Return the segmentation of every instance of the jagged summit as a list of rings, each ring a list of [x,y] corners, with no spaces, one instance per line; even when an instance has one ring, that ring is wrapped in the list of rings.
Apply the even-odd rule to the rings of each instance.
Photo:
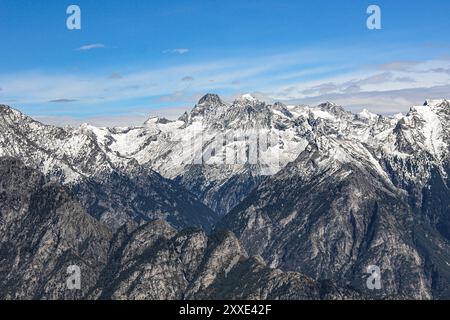
[[[205,95],[198,101],[197,105],[201,105],[206,103],[211,104],[221,104],[222,102],[221,98],[218,96],[220,95],[214,94],[209,93]]]
[[[358,115],[359,117],[364,118],[370,120],[371,120],[375,119],[379,117],[379,115],[371,112],[367,109],[363,109]]]
[[[438,106],[450,106],[450,102],[448,100],[444,99],[429,99],[425,101],[423,105],[426,106],[431,106],[429,107]]]
[[[156,124],[167,124],[173,122],[173,121],[166,119],[168,118],[160,117],[150,117],[149,119],[144,122],[144,126]]]
[[[21,114],[21,112],[7,105],[1,104],[0,105],[0,112],[3,113],[8,113]]]
[[[327,109],[332,108],[337,106],[336,104],[329,101],[326,101],[326,102],[319,104],[318,107],[321,108]]]
[[[14,108],[7,105],[0,105],[0,122],[2,121],[8,123],[13,124],[23,125],[28,124],[32,124],[36,126],[43,127],[51,127],[31,118],[20,111]]]
[[[249,93],[245,94],[243,94],[240,98],[240,100],[244,100],[253,102],[254,101],[258,100]]]
[[[218,108],[227,106],[226,105],[217,94],[208,93],[200,99],[190,113],[186,116],[183,116],[179,119],[182,120],[188,121],[199,116],[203,116],[208,113],[215,112]]]
[[[269,105],[264,101],[262,101],[258,99],[252,95],[248,93],[243,95],[242,95],[233,101],[233,105],[236,106],[250,106],[265,105]]]
[[[329,102],[325,102],[325,103],[320,104],[316,107],[321,110],[326,111],[336,116],[343,116],[346,114],[351,114],[342,107],[334,103]]]

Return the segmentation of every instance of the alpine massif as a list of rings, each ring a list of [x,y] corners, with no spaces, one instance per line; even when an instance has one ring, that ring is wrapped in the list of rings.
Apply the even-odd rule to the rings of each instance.
[[[0,106],[0,238],[0,298],[179,299],[241,298],[248,299],[296,299],[397,298],[431,299],[450,298],[450,103],[446,100],[427,101],[423,106],[412,107],[407,115],[383,116],[364,111],[356,115],[330,102],[317,106],[288,106],[278,103],[271,105],[246,95],[230,104],[224,102],[216,95],[208,94],[189,112],[174,121],[152,117],[142,127],[120,128],[100,128],[84,125],[78,128],[46,126],[6,106]],[[65,287],[67,265],[80,265],[84,281],[82,291],[68,291]],[[381,290],[369,290],[367,269],[372,265],[380,269]]]

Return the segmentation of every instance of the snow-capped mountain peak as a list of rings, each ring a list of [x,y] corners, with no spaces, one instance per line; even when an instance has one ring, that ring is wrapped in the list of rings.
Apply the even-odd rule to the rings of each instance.
[[[211,104],[221,104],[223,103],[220,97],[216,94],[208,93],[209,94],[205,94],[198,102],[197,105],[202,105],[206,103]]]
[[[358,115],[362,118],[363,118],[371,120],[375,119],[379,117],[379,115],[375,114],[366,109],[363,109]]]
[[[444,99],[430,99],[425,101],[424,106],[435,107],[441,106],[448,107],[450,106],[450,104],[448,100]]]
[[[245,100],[253,102],[257,100],[255,97],[254,97],[249,93],[245,94],[243,94],[240,98],[240,100]]]
[[[413,107],[408,114],[392,117],[380,116],[367,110],[355,115],[336,104],[328,102],[315,106],[286,106],[282,103],[266,104],[247,94],[231,103],[225,103],[217,94],[205,94],[191,111],[187,112],[176,121],[152,116],[142,127],[118,128],[98,128],[87,125],[74,129],[55,128],[39,124],[7,107],[2,107],[6,130],[20,122],[27,123],[26,134],[35,133],[29,138],[44,147],[45,151],[32,151],[57,154],[56,158],[39,164],[47,173],[58,172],[66,181],[78,181],[82,176],[137,165],[144,165],[151,168],[166,178],[182,180],[184,186],[195,193],[210,207],[228,209],[242,199],[219,199],[225,196],[217,191],[222,188],[230,188],[229,181],[239,181],[239,177],[245,175],[257,177],[276,173],[299,156],[309,144],[316,143],[324,137],[336,138],[339,143],[345,140],[346,149],[355,148],[353,153],[366,157],[368,163],[373,163],[372,154],[381,162],[386,158],[402,157],[407,158],[422,153],[430,154],[438,164],[446,155],[450,144],[449,121],[449,104],[447,100],[428,100],[424,106]],[[248,137],[256,136],[261,140],[261,135],[271,142],[268,147],[257,151],[258,161],[250,161]],[[18,149],[4,141],[3,153],[15,155]],[[66,157],[77,157],[77,166],[62,160]],[[232,152],[236,159],[231,162],[227,157]],[[240,153],[246,155],[241,159],[236,157]],[[224,142],[224,138],[234,138]],[[247,195],[241,189],[240,194]]]

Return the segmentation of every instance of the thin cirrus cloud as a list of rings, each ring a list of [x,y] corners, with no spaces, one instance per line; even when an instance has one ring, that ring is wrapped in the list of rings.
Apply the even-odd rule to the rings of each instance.
[[[114,72],[110,74],[108,78],[111,79],[122,79],[123,77],[120,73]]]
[[[430,70],[437,73],[445,73],[450,75],[450,68],[437,68],[435,69]]]
[[[181,79],[181,80],[185,82],[195,81],[193,80],[195,79],[191,76],[186,76]]]
[[[316,104],[326,101],[330,101],[344,106],[352,110],[357,111],[366,108],[377,113],[387,114],[405,112],[413,105],[421,104],[427,99],[449,99],[450,74],[446,72],[450,66],[450,61],[443,59],[431,59],[420,61],[395,61],[386,63],[382,65],[374,65],[365,71],[357,70],[345,74],[335,75],[318,80],[295,83],[291,83],[287,86],[282,86],[266,89],[270,96],[291,104]]]
[[[325,101],[331,101],[348,109],[355,112],[359,112],[363,109],[368,109],[380,114],[391,114],[407,112],[411,106],[420,105],[427,99],[438,99],[447,98],[450,91],[450,85],[442,85],[442,86],[407,88],[396,90],[374,91],[361,91],[350,94],[343,92],[335,93],[331,93],[299,99],[294,99],[287,102],[291,104],[305,104],[316,105]]]
[[[60,98],[62,99],[57,99],[49,100],[50,103],[68,103],[75,102],[78,100],[74,99]]]
[[[402,71],[409,70],[414,67],[418,65],[420,65],[421,61],[392,61],[387,63],[381,64],[377,67],[381,70],[385,70],[392,71],[392,70],[397,71]]]
[[[354,79],[340,83],[331,82],[325,83],[310,87],[300,92],[305,95],[320,95],[332,93],[353,93],[360,92],[362,87],[366,85],[379,85],[387,83],[413,83],[417,81],[411,77],[407,76],[401,77],[396,77],[393,72],[384,72],[382,73],[377,73],[373,75],[363,78],[358,79]],[[290,87],[289,90],[293,90]]]
[[[65,73],[44,73],[0,74],[0,84],[5,84],[0,96],[3,101],[15,99],[18,106],[26,106],[30,110],[36,106],[40,107],[51,102],[48,108],[57,103],[66,103],[64,110],[70,116],[71,102],[77,101],[75,113],[81,113],[84,105],[87,111],[93,110],[90,106],[100,105],[106,110],[113,104],[120,104],[127,111],[127,105],[153,106],[158,109],[159,115],[165,116],[164,107],[183,106],[188,108],[195,103],[195,97],[210,92],[231,96],[239,92],[260,92],[262,96],[283,102],[314,103],[328,100],[355,108],[363,105],[375,112],[389,113],[390,111],[407,110],[412,103],[441,95],[447,99],[444,85],[450,85],[450,75],[446,72],[450,67],[450,60],[431,59],[414,62],[397,61],[361,66],[357,64],[347,66],[349,59],[327,52],[311,50],[282,54],[233,58],[186,64],[178,64],[167,67],[141,67],[129,71],[124,75],[117,73],[117,66],[112,66],[106,78],[104,72],[77,73],[72,75]],[[341,60],[329,61],[330,57]],[[396,93],[399,98],[393,99]]]
[[[105,45],[101,43],[97,43],[93,44],[90,44],[84,45],[76,49],[78,51],[87,51],[95,49],[105,48]]]
[[[187,48],[177,48],[175,49],[168,49],[163,51],[163,53],[178,54],[182,55],[188,53],[190,50]]]

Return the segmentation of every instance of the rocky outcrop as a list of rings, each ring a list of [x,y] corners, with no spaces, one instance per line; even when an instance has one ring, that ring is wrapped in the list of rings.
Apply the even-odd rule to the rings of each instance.
[[[126,223],[113,236],[106,226],[86,213],[80,204],[74,200],[67,189],[47,180],[41,173],[25,166],[19,161],[12,158],[0,158],[0,299],[159,299],[215,299],[219,298],[236,299],[315,299],[326,298],[341,299],[360,296],[354,291],[324,285],[297,273],[286,273],[269,268],[260,257],[250,258],[232,232],[221,232],[210,235],[199,229],[179,231],[163,220],[156,220],[139,225],[134,222]],[[71,290],[67,286],[69,266],[76,266],[80,268],[81,290]]]
[[[139,227],[129,225],[120,229],[113,241],[108,267],[104,270],[95,289],[89,297],[95,299],[167,299],[171,300],[218,299],[344,299],[361,297],[358,293],[351,289],[340,289],[334,285],[328,287],[298,273],[286,273],[268,267],[260,257],[249,257],[232,232],[219,232],[208,236],[203,231],[194,229],[177,232],[163,221],[155,221]]]
[[[0,299],[73,299],[80,298],[86,294],[88,288],[95,284],[96,280],[108,261],[108,251],[111,235],[108,228],[86,213],[82,206],[75,200],[66,189],[57,184],[47,181],[41,173],[26,167],[18,160],[0,157]],[[66,282],[69,277],[67,267],[76,265],[82,270],[82,290],[67,290]]]
[[[450,211],[448,169],[449,154],[448,123],[449,102],[441,101],[414,108],[393,127],[389,120],[378,117],[363,118],[374,127],[367,133],[362,125],[356,121],[347,122],[343,116],[339,126],[334,126],[335,120],[314,122],[315,137],[297,159],[277,174],[267,179],[248,197],[220,222],[219,227],[234,231],[246,249],[262,255],[272,267],[278,267],[285,271],[299,271],[315,279],[329,279],[353,286],[375,298],[406,297],[417,299],[448,298],[448,291],[443,284],[450,281],[448,224]],[[368,266],[377,266],[381,269],[382,290],[367,290],[366,282]]]

